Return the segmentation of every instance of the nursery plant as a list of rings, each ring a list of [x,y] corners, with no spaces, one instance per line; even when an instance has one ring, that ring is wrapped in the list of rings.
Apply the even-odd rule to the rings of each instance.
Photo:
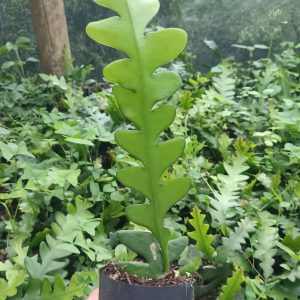
[[[104,20],[90,23],[87,27],[87,33],[91,38],[100,43],[114,48],[124,53],[127,57],[111,63],[104,68],[104,78],[116,84],[113,88],[113,93],[116,98],[121,111],[135,129],[116,131],[115,138],[117,144],[128,152],[137,161],[138,166],[122,168],[116,175],[120,183],[141,193],[146,198],[145,203],[129,205],[126,209],[126,215],[132,222],[148,229],[149,231],[122,230],[118,232],[118,237],[121,242],[145,258],[146,262],[127,261],[118,263],[130,274],[157,279],[162,278],[164,274],[170,271],[170,264],[174,259],[174,253],[170,253],[170,247],[178,249],[176,244],[185,247],[187,239],[172,240],[172,235],[169,229],[165,227],[164,222],[165,216],[169,209],[181,199],[188,191],[190,187],[190,179],[186,177],[163,181],[162,176],[165,170],[182,155],[185,145],[185,139],[177,137],[163,142],[159,136],[173,121],[177,110],[171,105],[167,104],[157,105],[159,101],[166,100],[176,92],[181,86],[181,79],[178,74],[168,71],[157,71],[158,68],[176,58],[186,46],[187,36],[184,30],[171,28],[145,33],[146,26],[157,13],[159,9],[159,0],[96,0],[97,3],[114,11],[119,15]]]

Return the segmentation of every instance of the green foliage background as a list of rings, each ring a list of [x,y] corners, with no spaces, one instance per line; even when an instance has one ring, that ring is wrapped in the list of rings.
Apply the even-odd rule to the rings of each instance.
[[[177,116],[170,128],[161,135],[162,142],[176,137],[185,137],[186,143],[185,155],[163,174],[163,181],[187,176],[193,179],[193,185],[187,196],[168,212],[164,223],[185,248],[182,252],[173,244],[170,252],[178,263],[182,274],[198,271],[203,280],[196,287],[197,300],[208,294],[214,299],[233,299],[238,294],[239,299],[262,299],[281,300],[285,299],[296,300],[300,295],[300,223],[299,219],[300,203],[300,80],[300,44],[282,43],[282,48],[273,59],[250,60],[244,65],[227,58],[206,74],[188,72],[189,66],[180,61],[173,63],[170,68],[181,72],[184,87],[169,100],[177,107]],[[28,76],[27,67],[36,61],[32,58],[16,60],[18,50],[30,49],[28,40],[19,37],[16,44],[10,43],[0,49],[7,52],[10,59],[1,65],[0,80],[0,300],[11,299],[85,299],[92,287],[98,285],[97,271],[109,260],[131,261],[142,253],[133,247],[126,247],[128,239],[122,240],[116,232],[120,230],[142,230],[139,226],[129,222],[125,215],[127,205],[144,203],[145,199],[143,195],[121,185],[115,174],[126,166],[139,166],[139,162],[115,145],[113,134],[118,129],[129,129],[109,87],[87,78],[91,68],[75,68],[62,78],[43,74]],[[186,247],[187,235],[191,243]]]
[[[217,59],[203,42],[203,40],[214,40],[220,48],[222,58],[231,55],[235,55],[244,60],[248,57],[245,52],[231,47],[232,44],[240,43],[249,45],[258,44],[270,45],[271,35],[274,42],[275,48],[281,40],[300,41],[300,6],[298,0],[255,0],[251,1],[243,0],[161,0],[162,8],[156,20],[156,24],[167,27],[174,26],[183,28],[188,32],[189,36],[188,50],[192,52],[197,56],[195,66],[200,67],[216,63]],[[88,39],[85,33],[85,27],[90,20],[102,19],[110,13],[100,7],[96,8],[92,1],[65,0],[66,11],[68,22],[73,55],[77,64],[86,64],[90,62],[96,63],[100,67],[115,58],[115,52],[96,45]],[[0,7],[0,44],[14,40],[19,36],[26,36],[34,40],[29,10],[25,0],[1,0]],[[268,53],[264,50],[257,50],[257,56],[264,56]]]

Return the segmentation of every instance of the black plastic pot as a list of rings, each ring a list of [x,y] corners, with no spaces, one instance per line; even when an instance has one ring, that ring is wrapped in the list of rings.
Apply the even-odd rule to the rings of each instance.
[[[164,287],[143,286],[131,284],[124,282],[111,279],[109,276],[102,271],[100,274],[100,289],[99,300],[194,300],[194,292],[192,284],[186,283],[175,286],[162,286]]]

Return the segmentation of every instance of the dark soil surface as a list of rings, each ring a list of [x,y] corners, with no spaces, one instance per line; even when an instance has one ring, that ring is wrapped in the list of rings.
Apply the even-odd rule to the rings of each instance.
[[[171,268],[170,272],[166,274],[164,278],[157,280],[150,278],[142,278],[135,276],[130,275],[123,269],[119,267],[112,263],[109,263],[103,270],[104,273],[108,275],[112,279],[119,281],[127,282],[128,284],[148,286],[153,286],[157,287],[166,286],[173,286],[187,283],[192,284],[199,279],[192,276],[188,277],[180,275],[179,271],[175,267]]]

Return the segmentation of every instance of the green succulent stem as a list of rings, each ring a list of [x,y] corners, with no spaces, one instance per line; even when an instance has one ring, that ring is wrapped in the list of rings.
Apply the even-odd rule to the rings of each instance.
[[[145,65],[138,42],[137,41],[141,39],[145,38],[145,36],[138,36],[135,30],[134,24],[132,18],[130,18],[130,23],[132,30],[132,34],[134,37],[135,45],[135,52],[137,53],[136,60],[138,68],[138,72],[136,75],[139,79],[140,93],[144,99],[140,99],[140,109],[139,113],[143,116],[144,122],[143,126],[140,130],[144,136],[151,136],[151,122],[150,113],[153,108],[143,105],[146,103],[151,103],[151,95],[149,98],[149,92],[147,89],[147,75],[143,66]],[[170,268],[169,265],[168,240],[166,237],[161,234],[160,228],[164,227],[163,221],[156,219],[153,220],[157,233],[156,238],[161,247],[164,271],[164,272],[168,272]],[[156,204],[159,203],[157,192],[157,186],[159,183],[156,179],[154,173],[151,168],[148,168],[148,184],[150,188],[151,192],[153,196],[153,206],[154,214],[157,215],[157,210],[159,209]],[[151,163],[157,159],[154,154],[153,148],[155,147],[156,143],[156,139],[146,139],[144,146],[146,150],[147,155],[147,159],[143,161],[144,167],[147,168]],[[130,9],[126,1],[126,6],[128,15],[131,16]]]
[[[176,112],[175,108],[170,105],[155,106],[156,102],[169,98],[181,85],[181,79],[178,74],[167,71],[155,73],[156,69],[175,58],[184,49],[187,39],[186,33],[182,30],[171,28],[145,34],[145,27],[157,13],[159,9],[159,0],[96,0],[97,3],[115,11],[117,16],[101,21],[90,23],[87,28],[88,35],[96,41],[124,52],[129,57],[111,63],[104,68],[104,75],[106,79],[115,83],[113,91],[120,108],[126,118],[134,124],[136,130],[125,130],[116,132],[115,136],[116,142],[132,156],[142,163],[142,167],[130,167],[121,169],[117,174],[118,180],[123,184],[141,193],[148,199],[147,203],[130,205],[126,209],[126,214],[133,222],[149,229],[158,243],[160,249],[155,249],[162,255],[163,272],[168,272],[170,263],[168,245],[171,238],[170,232],[164,225],[164,219],[168,210],[186,194],[190,186],[190,180],[186,178],[179,178],[165,182],[161,181],[162,174],[171,164],[179,158],[184,149],[185,143],[183,139],[177,138],[162,142],[158,141],[160,134],[173,122]]]

